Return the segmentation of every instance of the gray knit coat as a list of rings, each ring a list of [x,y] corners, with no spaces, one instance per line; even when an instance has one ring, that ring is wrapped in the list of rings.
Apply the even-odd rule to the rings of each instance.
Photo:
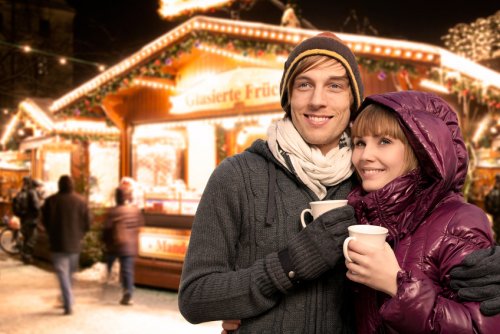
[[[324,240],[318,239],[320,251],[316,250],[316,238],[311,242],[301,237],[300,212],[309,206],[308,202],[319,200],[300,180],[277,162],[263,140],[257,140],[247,151],[226,159],[215,169],[208,182],[202,197],[193,223],[190,241],[184,264],[179,292],[179,307],[183,316],[191,323],[228,319],[241,319],[242,323],[238,333],[350,333],[355,331],[350,293],[345,275],[346,271],[341,246],[347,234],[347,226],[355,223],[352,208],[331,210],[318,218],[313,222],[325,231],[321,233]],[[289,279],[278,257],[278,252],[284,249],[290,250],[293,268],[302,279],[297,283]],[[352,185],[350,179],[328,189],[326,199],[345,199]]]

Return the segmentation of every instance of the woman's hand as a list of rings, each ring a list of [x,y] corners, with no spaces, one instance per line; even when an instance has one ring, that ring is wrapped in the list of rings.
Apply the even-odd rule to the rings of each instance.
[[[394,252],[388,243],[385,243],[383,249],[379,249],[357,240],[352,240],[349,244],[349,256],[354,262],[345,261],[348,270],[347,274],[347,278],[353,281],[383,292],[393,297],[397,292],[397,274],[401,269],[394,253]]]
[[[241,320],[224,320],[222,321],[222,325],[223,331],[222,329],[221,334],[225,334],[232,333],[230,332],[236,330],[239,328],[241,324]]]

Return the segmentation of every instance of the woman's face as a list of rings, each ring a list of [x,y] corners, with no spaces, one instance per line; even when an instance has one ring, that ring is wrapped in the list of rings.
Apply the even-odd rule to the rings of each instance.
[[[362,186],[365,191],[371,192],[380,189],[393,180],[406,173],[405,158],[405,147],[403,141],[387,136],[373,136],[369,135],[361,137],[353,137],[353,142],[354,146],[353,150],[352,161],[355,168],[362,181]]]
[[[335,61],[332,61],[310,69],[297,75],[294,81],[291,92],[291,119],[298,132],[307,143],[318,147],[324,155],[339,144],[340,137],[347,127],[350,119],[350,106],[352,102],[352,96],[346,70],[343,65]]]

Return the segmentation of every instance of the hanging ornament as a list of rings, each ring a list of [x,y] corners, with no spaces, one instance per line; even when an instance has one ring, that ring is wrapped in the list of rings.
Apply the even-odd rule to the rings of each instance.
[[[384,81],[386,79],[387,75],[384,71],[379,71],[378,75],[377,73],[377,77],[380,81]]]

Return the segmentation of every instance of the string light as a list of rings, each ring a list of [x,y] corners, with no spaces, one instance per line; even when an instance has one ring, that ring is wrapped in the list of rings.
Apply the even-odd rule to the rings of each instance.
[[[498,22],[500,21],[500,11],[497,11],[495,14],[486,18],[479,18],[470,24],[460,23],[449,29],[448,34],[442,37],[445,45],[449,50],[459,55],[470,59],[474,61],[478,61],[495,58],[496,46],[500,37],[498,26]]]
[[[234,1],[235,0],[198,0],[194,1],[176,0],[160,0],[160,8],[158,11],[161,16],[166,19],[171,18],[178,16],[183,15],[188,12],[197,11],[205,11],[209,9],[226,5]]]
[[[11,43],[4,41],[0,41],[0,45],[2,45],[19,49],[25,53],[41,54],[42,55],[58,59],[59,64],[65,65],[69,62],[77,63],[92,66],[96,68],[101,72],[106,69],[105,65],[99,63],[77,58],[73,57],[62,56],[54,53],[41,50],[33,48],[28,45],[20,45]]]

